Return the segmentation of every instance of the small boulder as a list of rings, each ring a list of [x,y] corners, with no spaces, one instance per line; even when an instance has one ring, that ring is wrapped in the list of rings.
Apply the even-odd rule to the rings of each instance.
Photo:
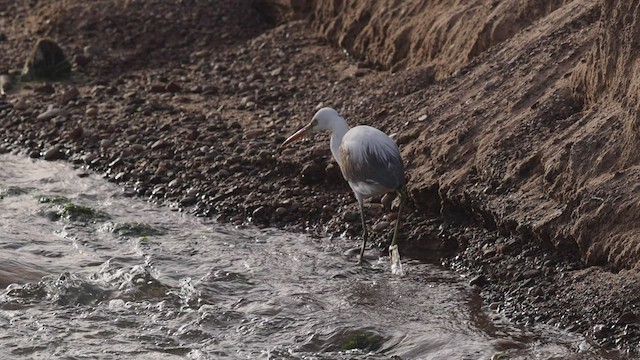
[[[25,63],[22,73],[22,79],[26,81],[40,79],[58,79],[63,78],[69,75],[71,71],[71,65],[60,46],[54,41],[50,39],[40,38]]]

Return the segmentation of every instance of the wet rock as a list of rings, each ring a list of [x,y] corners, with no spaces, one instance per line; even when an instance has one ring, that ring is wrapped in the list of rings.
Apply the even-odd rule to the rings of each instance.
[[[263,219],[267,216],[268,212],[268,211],[267,207],[263,206],[259,206],[259,207],[255,209],[252,213],[252,217],[255,219]]]
[[[65,105],[74,100],[77,99],[80,94],[79,90],[75,87],[73,87],[68,90],[64,92],[61,96],[58,101],[59,105]]]
[[[184,196],[179,202],[181,206],[186,207],[193,205],[197,202],[197,198],[194,196]]]
[[[480,274],[470,279],[469,284],[469,285],[483,287],[489,283],[485,276],[482,274]]]
[[[279,217],[281,217],[287,214],[288,210],[284,207],[277,207],[275,210],[275,214]]]
[[[33,150],[29,152],[29,157],[32,158],[40,158],[41,156],[41,155],[40,151],[34,150]]]
[[[384,230],[388,228],[390,224],[390,222],[386,221],[381,221],[372,226],[372,231],[377,232],[383,231]]]
[[[44,160],[51,161],[60,159],[64,158],[64,154],[61,150],[61,146],[59,145],[54,145],[45,152],[43,156]]]
[[[601,339],[606,337],[608,332],[608,327],[603,324],[596,324],[593,328],[593,336],[597,339]]]
[[[22,73],[23,80],[28,81],[42,78],[47,79],[59,79],[68,76],[71,71],[71,65],[60,46],[54,41],[50,39],[40,38],[37,42],[25,63]]]
[[[640,322],[639,321],[638,317],[632,312],[626,311],[628,312],[625,312],[620,316],[616,322],[616,325],[625,325],[632,324]]]

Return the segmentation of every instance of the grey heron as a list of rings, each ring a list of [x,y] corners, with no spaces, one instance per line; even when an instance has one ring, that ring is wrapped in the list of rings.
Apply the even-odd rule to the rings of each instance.
[[[282,143],[281,148],[285,147],[309,133],[327,130],[331,131],[330,146],[331,153],[338,164],[343,176],[350,186],[358,202],[362,224],[362,243],[358,263],[362,263],[368,235],[364,213],[364,199],[392,192],[397,192],[400,198],[400,203],[392,240],[389,250],[391,254],[395,253],[397,263],[399,267],[399,257],[396,244],[401,215],[406,196],[404,176],[404,167],[397,144],[385,133],[371,126],[361,125],[350,128],[344,118],[334,109],[326,107],[317,111],[310,123],[293,134]],[[392,265],[394,260],[392,255]]]

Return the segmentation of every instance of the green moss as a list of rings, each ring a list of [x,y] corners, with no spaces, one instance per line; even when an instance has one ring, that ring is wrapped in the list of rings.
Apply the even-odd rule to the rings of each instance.
[[[69,199],[63,196],[57,195],[41,195],[36,197],[39,203],[43,203],[62,204],[69,203]]]
[[[71,203],[65,203],[62,208],[60,212],[60,217],[64,219],[72,221],[76,221],[89,222],[109,218],[108,214],[100,211],[97,211],[89,207],[82,206]]]
[[[0,188],[0,199],[3,199],[4,197],[15,196],[26,194],[32,191],[34,189],[32,188],[24,188],[12,186],[10,186],[6,188]]]
[[[358,349],[372,351],[378,350],[382,346],[383,338],[380,336],[375,334],[365,333],[355,333],[345,340],[340,346],[340,350],[345,350]]]
[[[141,223],[133,222],[135,223],[129,223],[115,224],[111,231],[116,234],[120,236],[127,237],[143,237],[148,239],[147,236],[160,235],[165,234],[162,230],[154,228],[149,225]]]

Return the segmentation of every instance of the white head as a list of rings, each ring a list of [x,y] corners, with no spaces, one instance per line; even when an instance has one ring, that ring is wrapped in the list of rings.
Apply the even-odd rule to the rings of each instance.
[[[334,125],[338,121],[344,122],[344,119],[340,116],[338,112],[332,108],[324,107],[316,112],[312,119],[311,123],[313,131],[332,130]]]
[[[316,132],[326,130],[336,131],[337,130],[345,132],[348,130],[348,126],[345,120],[341,117],[337,111],[332,108],[324,107],[316,112],[310,123],[296,132],[288,138],[281,144],[281,148],[285,147],[289,144],[303,137],[310,132]]]

